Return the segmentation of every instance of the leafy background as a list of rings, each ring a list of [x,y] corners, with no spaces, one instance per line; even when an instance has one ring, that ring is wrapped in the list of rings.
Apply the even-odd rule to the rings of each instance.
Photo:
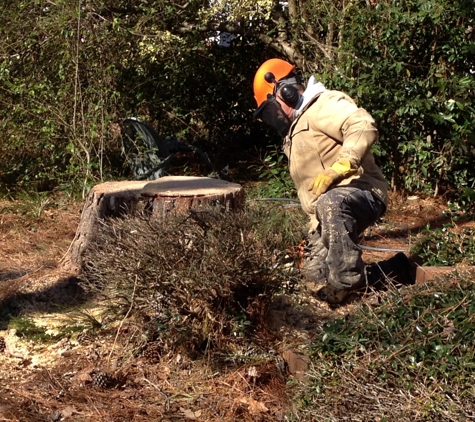
[[[374,115],[379,124],[381,139],[375,150],[378,160],[393,188],[413,192],[454,195],[467,206],[474,197],[475,172],[473,120],[475,37],[473,29],[474,9],[471,1],[406,1],[326,2],[315,0],[302,4],[291,1],[284,7],[280,2],[219,2],[209,3],[129,0],[116,2],[102,0],[49,2],[41,0],[15,2],[7,0],[1,4],[0,89],[0,154],[0,184],[2,191],[67,189],[83,193],[100,181],[129,177],[121,156],[121,138],[116,124],[125,116],[138,116],[152,124],[163,136],[174,135],[205,149],[216,164],[238,167],[239,158],[256,159],[270,145],[278,144],[278,140],[252,120],[254,105],[252,82],[256,69],[268,57],[281,57],[296,63],[306,77],[315,73],[328,87],[346,91]],[[215,41],[223,34],[232,34],[232,41],[226,48]],[[285,170],[285,162],[276,166]]]

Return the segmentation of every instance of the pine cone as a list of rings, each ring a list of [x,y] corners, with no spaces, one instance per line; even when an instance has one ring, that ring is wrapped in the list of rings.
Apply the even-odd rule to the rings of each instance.
[[[114,378],[105,372],[101,371],[99,371],[91,373],[92,384],[101,388],[107,389],[108,388],[112,388],[114,385]]]
[[[93,339],[90,333],[86,331],[79,333],[77,337],[77,342],[81,345],[85,345],[90,344],[93,340]]]
[[[156,343],[152,343],[147,346],[147,348],[143,351],[142,355],[144,358],[153,363],[159,362],[160,358],[159,348]]]
[[[164,310],[163,305],[164,304],[160,301],[154,301],[149,304],[150,306],[151,312],[152,310],[153,315],[158,316],[162,314]]]
[[[3,353],[5,351],[6,347],[6,343],[4,337],[0,337],[0,353]]]

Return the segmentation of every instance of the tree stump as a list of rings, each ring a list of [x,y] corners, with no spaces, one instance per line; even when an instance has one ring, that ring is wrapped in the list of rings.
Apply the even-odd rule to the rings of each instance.
[[[227,210],[237,210],[243,208],[245,201],[244,190],[241,185],[218,179],[203,177],[179,176],[166,176],[153,181],[121,181],[107,182],[94,186],[91,190],[85,202],[78,227],[74,238],[67,254],[63,260],[63,266],[75,273],[79,273],[81,268],[83,254],[94,235],[95,232],[101,228],[100,222],[106,218],[119,218],[139,212],[146,212],[152,217],[165,218],[167,214],[173,214],[185,212],[194,209],[216,207]]]

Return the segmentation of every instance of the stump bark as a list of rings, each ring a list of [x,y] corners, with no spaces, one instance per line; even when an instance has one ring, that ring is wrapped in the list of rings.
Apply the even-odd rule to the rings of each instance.
[[[101,222],[106,218],[119,218],[139,212],[145,212],[151,217],[164,218],[169,214],[181,213],[194,209],[215,207],[226,210],[237,210],[243,208],[245,201],[244,190],[241,185],[218,179],[203,177],[179,176],[166,176],[153,181],[118,181],[102,183],[92,188],[85,202],[75,237],[63,262],[64,266],[74,273],[79,273],[81,268],[83,254],[93,237],[95,232],[101,229]]]

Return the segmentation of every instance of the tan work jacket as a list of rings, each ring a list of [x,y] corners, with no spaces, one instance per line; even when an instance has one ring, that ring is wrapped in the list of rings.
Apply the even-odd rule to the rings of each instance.
[[[290,174],[294,182],[302,208],[311,217],[310,230],[314,230],[318,224],[315,217],[315,195],[307,188],[318,173],[330,167],[340,158],[348,158],[358,169],[356,174],[340,182],[338,186],[348,185],[369,191],[387,205],[387,183],[370,150],[373,143],[378,140],[378,132],[374,119],[366,110],[359,108],[351,98],[342,92],[329,90],[323,92],[306,106],[294,120],[284,141],[283,149],[289,161]]]

